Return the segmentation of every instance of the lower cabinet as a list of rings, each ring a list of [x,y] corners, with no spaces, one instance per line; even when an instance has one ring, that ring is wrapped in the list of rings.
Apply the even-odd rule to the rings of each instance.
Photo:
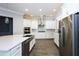
[[[29,56],[29,42],[30,41],[26,40],[22,43],[22,56]]]
[[[59,34],[58,33],[54,33],[54,40],[55,44],[59,47]]]
[[[31,51],[35,44],[35,38],[33,38],[30,42],[29,47],[29,51]]]
[[[10,55],[13,56],[21,56],[23,54],[21,53],[22,51],[21,47],[22,49],[21,45],[22,44],[19,45],[15,47],[10,51]]]
[[[21,44],[20,44],[16,46],[15,47],[8,51],[0,51],[0,56],[21,56],[22,55],[21,51],[22,53],[21,47],[22,49]]]
[[[35,40],[34,37],[30,37],[30,38],[26,40],[20,44],[19,44],[8,51],[0,51],[0,56],[29,56],[30,52],[35,44]]]
[[[45,39],[54,38],[54,31],[56,30],[52,29],[46,29],[46,31],[44,32],[39,32],[37,31],[32,33],[34,34],[36,39]]]
[[[32,37],[28,39],[23,42],[22,43],[22,56],[29,56],[32,49],[35,44],[35,40],[34,37]]]

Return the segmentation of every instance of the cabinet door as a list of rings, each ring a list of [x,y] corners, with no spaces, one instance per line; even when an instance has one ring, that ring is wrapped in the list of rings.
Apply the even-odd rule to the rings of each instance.
[[[46,38],[46,33],[44,32],[38,32],[40,33],[36,33],[35,36],[36,39]]]
[[[31,27],[31,20],[27,19],[24,19],[23,22],[23,26],[26,27]]]
[[[32,19],[34,20],[31,20],[31,28],[33,29],[37,29],[38,27],[38,20],[34,19],[36,20]]]
[[[54,40],[55,44],[59,47],[59,34],[58,33],[54,33]]]
[[[0,56],[21,56],[21,44],[17,45],[19,46],[15,46],[15,47],[8,51],[0,51]]]
[[[56,25],[56,21],[50,20],[46,20],[45,27],[47,29],[55,29]]]
[[[54,30],[48,29],[48,31],[47,29],[45,34],[46,36],[44,37],[49,38],[54,38]]]
[[[30,46],[29,51],[31,51],[35,43],[35,38],[33,38],[30,43]]]
[[[11,56],[22,56],[22,54],[20,50],[19,50],[13,55]]]
[[[20,57],[21,55],[21,51],[22,53],[21,49],[21,47],[22,49],[21,44],[17,46],[12,49],[11,48],[10,55],[11,56],[17,56],[18,53]]]

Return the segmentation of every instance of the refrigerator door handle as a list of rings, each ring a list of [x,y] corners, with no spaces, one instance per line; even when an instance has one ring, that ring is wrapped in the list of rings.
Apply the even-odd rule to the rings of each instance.
[[[65,33],[65,29],[66,28],[62,27],[62,47],[65,47],[65,39],[66,41]]]

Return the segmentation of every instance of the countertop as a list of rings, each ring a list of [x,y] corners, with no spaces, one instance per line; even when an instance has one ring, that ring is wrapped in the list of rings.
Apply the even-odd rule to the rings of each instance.
[[[23,37],[23,35],[9,35],[7,36],[0,36],[0,51],[8,51],[14,47],[21,43],[31,37]]]

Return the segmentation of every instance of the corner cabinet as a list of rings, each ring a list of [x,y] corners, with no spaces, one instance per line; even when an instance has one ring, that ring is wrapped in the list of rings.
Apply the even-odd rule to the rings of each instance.
[[[22,53],[21,48],[21,44],[18,45],[8,51],[0,51],[0,56],[21,56],[22,55],[21,51]]]

